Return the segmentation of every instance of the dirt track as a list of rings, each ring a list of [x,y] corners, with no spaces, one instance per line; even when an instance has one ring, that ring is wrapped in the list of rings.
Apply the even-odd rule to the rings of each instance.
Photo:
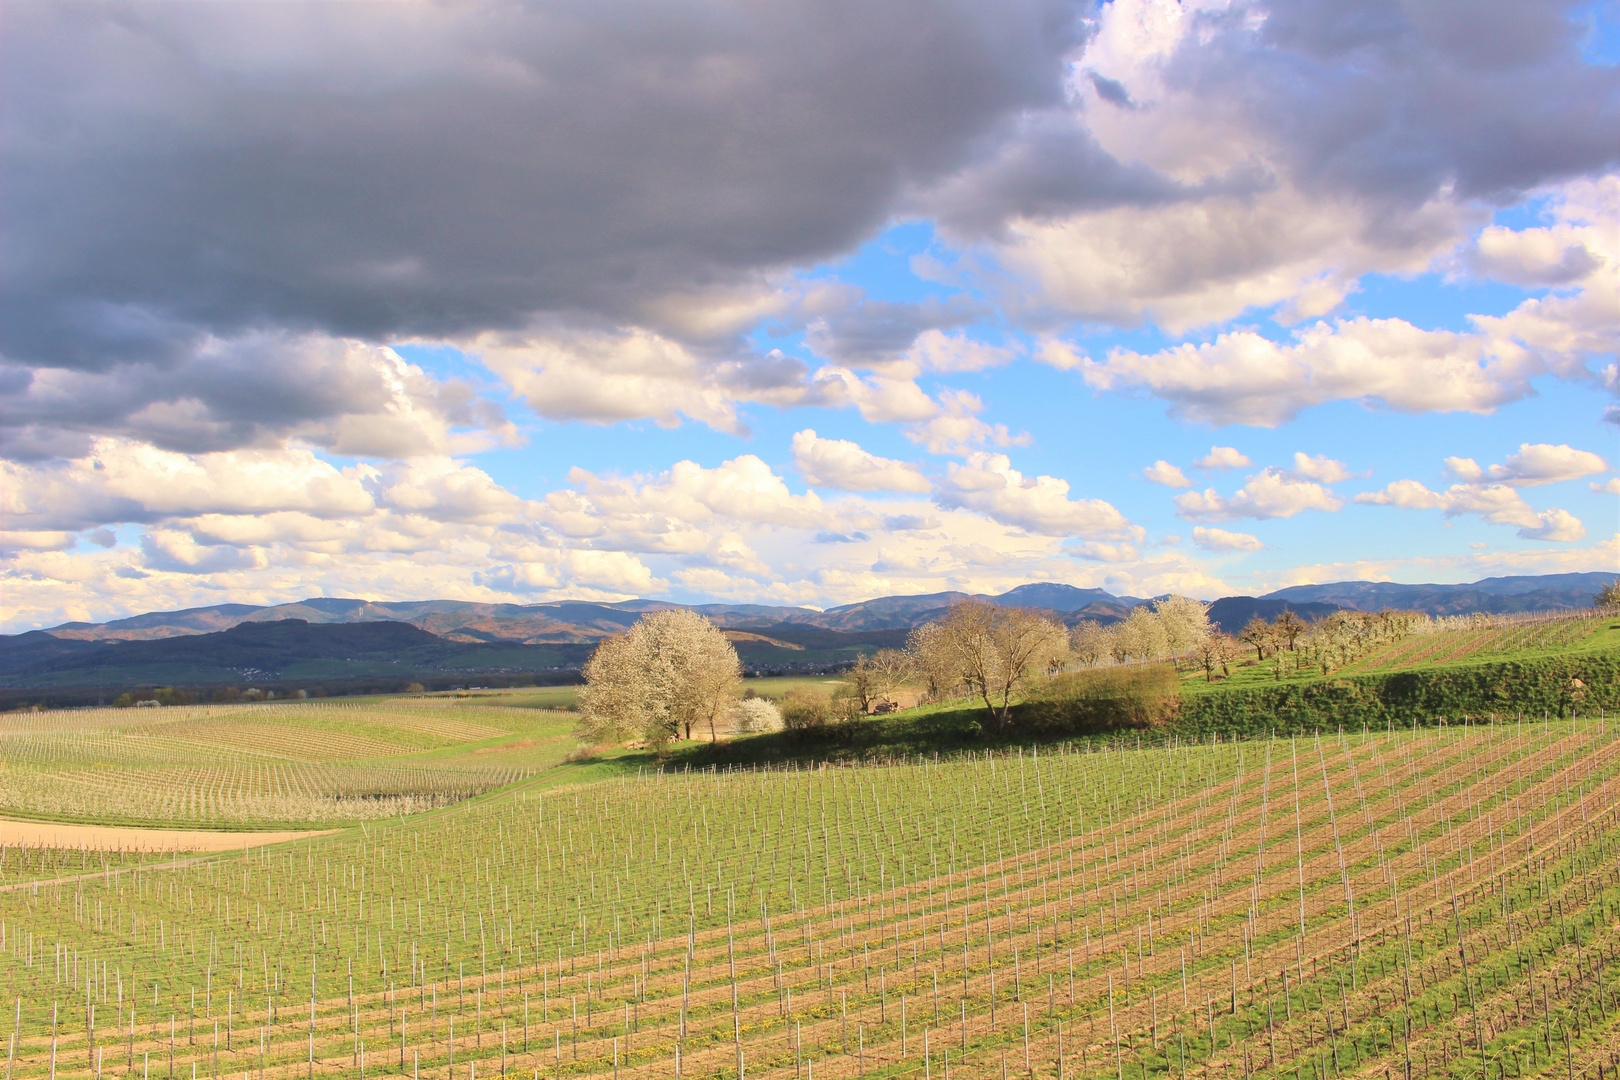
[[[156,829],[0,819],[0,843],[79,849],[164,852],[171,851],[226,851],[277,843],[321,835],[334,830],[267,832],[230,832]]]

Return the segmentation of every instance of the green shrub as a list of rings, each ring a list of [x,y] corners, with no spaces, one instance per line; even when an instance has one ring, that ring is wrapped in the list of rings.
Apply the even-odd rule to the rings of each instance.
[[[809,690],[796,688],[786,693],[778,704],[784,729],[791,732],[809,732],[818,730],[826,726],[832,716],[832,704],[828,697]]]
[[[1495,719],[1498,723],[1522,715],[1527,719],[1620,709],[1620,654],[1591,653],[1355,676],[1261,688],[1223,690],[1186,697],[1171,728],[1175,733],[1194,737],[1211,734],[1256,735],[1366,726],[1380,728]]]
[[[1174,668],[1166,663],[1137,666],[1120,666],[1069,672],[1031,686],[1024,703],[1015,710],[1014,722],[1017,730],[1037,734],[1081,734],[1113,730],[1158,727],[1170,722],[1179,704],[1179,687]]]

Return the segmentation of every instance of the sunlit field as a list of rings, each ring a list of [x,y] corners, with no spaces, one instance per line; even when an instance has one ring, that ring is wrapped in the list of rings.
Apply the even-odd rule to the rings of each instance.
[[[0,969],[10,1076],[405,1076],[904,1077],[1598,1076],[1613,1054],[1620,743],[1603,723],[1581,721],[1210,744],[1089,743],[956,761],[738,772],[624,771],[600,783],[556,787],[546,773],[427,814],[378,818],[333,835],[155,870],[95,866],[0,894]],[[480,711],[400,705],[422,723],[386,722],[399,739],[448,738],[447,723],[497,725]],[[209,724],[200,712],[152,717],[153,726]],[[454,769],[476,752],[462,747],[443,759]]]
[[[531,776],[560,760],[573,747],[569,715],[449,699],[400,698],[388,701],[194,706],[0,714],[0,814],[71,821],[246,827],[318,824],[390,817],[441,807]]]

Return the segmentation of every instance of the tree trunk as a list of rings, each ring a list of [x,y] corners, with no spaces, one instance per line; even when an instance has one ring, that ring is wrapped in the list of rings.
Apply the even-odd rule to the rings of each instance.
[[[987,734],[998,734],[1000,730],[1000,719],[995,708],[986,691],[981,691],[981,696],[990,719],[986,725]]]

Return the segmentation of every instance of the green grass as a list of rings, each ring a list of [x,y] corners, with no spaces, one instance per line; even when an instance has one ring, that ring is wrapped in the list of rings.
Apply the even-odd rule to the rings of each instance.
[[[354,703],[311,702],[10,713],[0,719],[0,814],[33,819],[174,827],[301,828],[415,812],[499,788],[554,766],[575,748],[572,714],[529,708],[493,707],[485,700],[395,698]]]
[[[1233,689],[1255,689],[1282,684],[1303,685],[1329,678],[1408,671],[1421,672],[1498,660],[1519,660],[1620,651],[1620,623],[1612,618],[1595,617],[1554,621],[1488,630],[1447,630],[1413,636],[1375,649],[1346,663],[1331,662],[1328,676],[1315,666],[1299,671],[1287,670],[1278,679],[1278,658],[1272,657],[1257,663],[1255,651],[1249,647],[1230,668],[1230,677],[1207,683],[1202,672],[1184,673],[1182,686],[1185,694],[1221,693]]]
[[[1091,1079],[1250,1074],[1268,1080],[1329,1071],[1336,1052],[1343,1075],[1404,1074],[1408,1031],[1416,1076],[1473,1078],[1510,1043],[1543,1074],[1565,1076],[1565,1031],[1579,1071],[1615,1041],[1617,1008],[1591,961],[1619,948],[1620,739],[1610,726],[1585,722],[1139,748],[1088,743],[846,768],[650,769],[630,755],[558,766],[523,782],[446,808],[291,844],[0,894],[0,995],[13,1080],[163,1077],[221,1078],[372,1077],[673,1077],[678,1046],[683,1077],[737,1080],[739,1052],[751,1077],[916,1078],[954,1071],[974,1080],[1010,1075]],[[913,733],[954,722],[944,707],[917,716]]]
[[[841,677],[824,675],[807,676],[787,676],[754,678],[744,680],[744,687],[763,697],[778,699],[795,690],[824,695],[838,694],[846,684]]]
[[[437,693],[426,695],[432,699],[460,702],[471,702],[508,707],[561,710],[577,709],[579,686],[552,686]],[[823,694],[834,692],[843,685],[843,680],[830,676],[779,676],[744,679],[743,687],[763,697],[778,699],[792,691],[801,689]]]

